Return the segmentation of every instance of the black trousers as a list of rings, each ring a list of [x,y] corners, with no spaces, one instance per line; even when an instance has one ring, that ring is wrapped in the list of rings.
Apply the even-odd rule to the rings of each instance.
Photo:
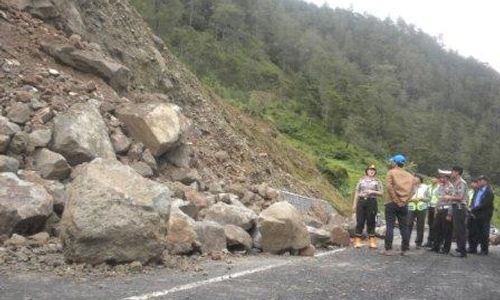
[[[429,231],[427,241],[431,246],[434,241],[435,237],[434,225],[436,210],[434,207],[430,207],[426,210],[428,211],[427,222],[429,229]]]
[[[416,219],[416,225],[417,235],[415,240],[415,244],[418,246],[422,246],[424,232],[426,213],[427,215],[427,210],[416,210],[412,211],[408,211],[408,224],[409,238],[410,240],[415,221]]]
[[[473,252],[477,252],[478,245],[482,246],[481,247],[481,252],[488,253],[489,244],[489,240],[490,220],[486,220],[477,218],[470,216],[468,220],[468,225],[469,235],[468,239],[469,243],[469,251]]]
[[[357,204],[356,215],[357,223],[355,232],[356,236],[361,237],[366,223],[367,228],[367,232],[369,236],[375,236],[376,216],[378,211],[377,202],[376,198],[371,198],[365,199],[359,198]]]
[[[435,238],[432,249],[436,251],[442,250],[442,251],[447,253],[450,251],[453,231],[453,222],[446,219],[448,215],[448,209],[437,209],[437,213],[434,222],[434,226]]]
[[[408,209],[407,205],[399,207],[396,203],[392,202],[385,205],[386,232],[385,241],[385,250],[392,250],[393,239],[395,222],[396,218],[398,219],[399,228],[402,239],[401,251],[405,251],[409,250],[409,244],[408,221]]]
[[[453,218],[452,217],[453,223],[453,236],[455,237],[458,250],[458,252],[462,253],[466,253],[466,220],[467,212],[464,206],[454,204],[452,206]]]

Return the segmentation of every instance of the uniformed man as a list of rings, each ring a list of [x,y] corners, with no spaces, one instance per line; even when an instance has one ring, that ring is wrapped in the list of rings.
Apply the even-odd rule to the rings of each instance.
[[[457,254],[451,253],[454,256],[463,258],[467,256],[466,247],[466,222],[467,214],[468,192],[468,186],[466,182],[462,177],[463,172],[463,168],[459,166],[452,167],[451,178],[451,182],[454,187],[454,194],[445,197],[452,203],[452,208],[453,234],[456,239],[457,248],[456,250]]]
[[[453,223],[452,225],[452,206],[448,197],[452,196],[455,192],[454,186],[451,184],[450,179],[451,172],[439,170],[439,186],[436,192],[438,200],[436,207],[436,214],[433,226],[434,234],[433,247],[429,250],[447,255],[450,251],[452,238]]]

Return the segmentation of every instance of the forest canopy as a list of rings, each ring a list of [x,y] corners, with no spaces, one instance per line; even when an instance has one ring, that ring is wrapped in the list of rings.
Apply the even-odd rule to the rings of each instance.
[[[380,19],[348,10],[320,7],[297,0],[131,0],[159,37],[165,40],[170,49],[197,74],[202,81],[219,91],[224,96],[240,103],[256,114],[267,114],[275,108],[309,120],[346,142],[363,148],[382,159],[395,152],[405,153],[417,164],[420,172],[431,174],[438,168],[461,164],[471,175],[486,174],[500,181],[500,75],[490,67],[472,58],[465,58],[452,51],[445,50],[438,40],[402,20]],[[282,126],[284,134],[294,134],[286,131],[294,126]]]

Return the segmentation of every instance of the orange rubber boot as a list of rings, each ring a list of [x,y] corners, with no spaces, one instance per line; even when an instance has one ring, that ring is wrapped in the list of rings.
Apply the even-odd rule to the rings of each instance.
[[[357,248],[361,248],[362,246],[362,241],[360,237],[354,237],[354,247]]]

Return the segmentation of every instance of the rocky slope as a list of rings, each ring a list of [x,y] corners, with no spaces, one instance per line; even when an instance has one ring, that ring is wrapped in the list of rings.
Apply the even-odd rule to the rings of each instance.
[[[307,176],[323,180],[312,163],[298,152],[280,143],[277,131],[248,118],[222,103],[219,98],[203,88],[193,75],[178,62],[125,1],[0,0],[0,242],[5,243],[0,249],[0,264],[19,261],[19,253],[29,252],[43,244],[55,253],[64,253],[66,262],[94,265],[103,264],[165,262],[166,254],[216,253],[221,251],[262,249],[275,253],[291,250],[310,255],[314,245],[347,244],[346,232],[337,230],[344,222],[335,212],[327,213],[318,206],[301,214],[292,206],[286,205],[277,188],[320,197],[321,193],[299,178],[290,175],[293,169],[299,169]],[[47,238],[38,243],[29,243],[30,239],[17,241],[18,235],[29,235],[45,232],[62,240]],[[272,239],[273,235],[283,235],[283,239]]]

